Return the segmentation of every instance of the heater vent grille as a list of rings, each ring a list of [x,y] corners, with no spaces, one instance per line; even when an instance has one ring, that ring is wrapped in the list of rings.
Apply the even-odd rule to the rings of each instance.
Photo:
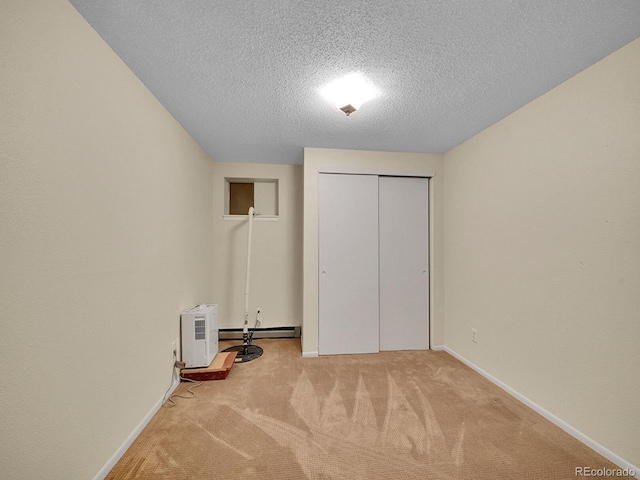
[[[205,319],[203,318],[201,319],[197,319],[194,321],[195,333],[195,340],[206,340]]]

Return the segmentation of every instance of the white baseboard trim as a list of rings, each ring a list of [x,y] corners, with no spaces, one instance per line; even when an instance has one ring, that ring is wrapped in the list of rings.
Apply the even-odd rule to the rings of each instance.
[[[443,351],[445,350],[445,346],[443,345],[432,345],[431,348],[431,350],[436,351]]]
[[[178,386],[181,380],[176,379],[167,392],[161,397],[133,431],[97,474],[94,478],[94,480],[103,480],[113,468],[149,422],[155,414],[161,407],[168,397],[169,398]]]
[[[448,347],[444,346],[445,351],[471,368],[513,397],[533,410],[558,427],[607,459],[618,466],[623,469],[634,470],[636,478],[640,479],[640,468],[633,465],[609,450],[578,430],[510,387],[471,362]]]
[[[304,357],[317,357],[319,356],[318,352],[304,352],[303,350],[302,355]]]

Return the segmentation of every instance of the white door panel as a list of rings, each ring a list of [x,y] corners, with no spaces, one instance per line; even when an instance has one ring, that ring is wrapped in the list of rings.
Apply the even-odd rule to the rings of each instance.
[[[379,351],[378,262],[378,177],[373,175],[355,175],[319,174],[319,354],[372,353]]]
[[[380,322],[380,350],[417,350],[429,348],[429,281],[428,178],[386,177],[380,176],[379,181],[379,246],[380,290],[379,294]]]

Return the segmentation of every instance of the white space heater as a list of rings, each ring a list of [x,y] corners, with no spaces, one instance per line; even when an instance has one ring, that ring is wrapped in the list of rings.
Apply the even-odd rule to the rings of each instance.
[[[218,352],[218,322],[217,305],[201,304],[190,308],[184,311],[181,316],[182,360],[186,364],[186,368],[191,368],[208,367]]]

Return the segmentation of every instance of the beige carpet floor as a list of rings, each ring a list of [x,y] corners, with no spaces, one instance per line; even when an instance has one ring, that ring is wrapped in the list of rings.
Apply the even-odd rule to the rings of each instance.
[[[301,358],[299,339],[274,339],[255,341],[265,349],[263,357],[245,364],[235,364],[226,380],[210,381],[195,389],[196,397],[188,400],[177,398],[175,407],[163,406],[109,474],[108,479],[324,479],[542,479],[575,479],[575,467],[616,468],[613,464],[568,435],[445,352],[386,352],[378,354]],[[181,383],[176,392],[184,393],[190,384]],[[239,342],[221,342],[221,349]]]

